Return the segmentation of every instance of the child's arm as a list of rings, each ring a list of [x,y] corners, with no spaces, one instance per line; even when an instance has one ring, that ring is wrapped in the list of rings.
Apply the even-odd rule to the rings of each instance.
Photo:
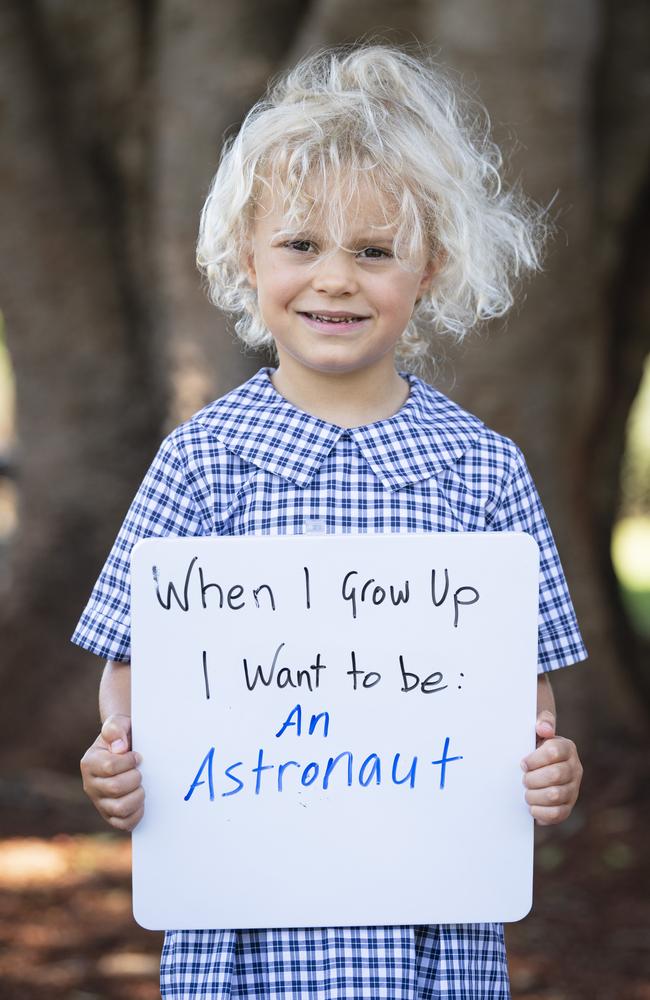
[[[537,720],[536,725],[537,749],[522,761],[522,768],[525,772],[523,781],[526,788],[525,798],[536,821],[541,825],[549,825],[561,822],[568,818],[577,799],[583,772],[575,744],[569,739],[555,735],[556,719],[555,699],[546,674],[538,676],[537,693]]]
[[[84,789],[101,815],[109,824],[117,829],[131,831],[142,818],[144,808],[144,792],[141,786],[141,777],[137,767],[140,762],[139,755],[131,751],[130,664],[107,661],[100,685],[99,702],[102,725],[100,734],[81,760],[81,768]]]

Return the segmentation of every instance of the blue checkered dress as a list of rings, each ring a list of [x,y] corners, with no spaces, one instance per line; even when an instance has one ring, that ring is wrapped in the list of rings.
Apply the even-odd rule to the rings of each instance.
[[[519,449],[415,376],[408,376],[411,392],[402,409],[390,419],[346,430],[298,410],[275,391],[265,368],[245,384],[207,407],[169,435],[163,443],[134,500],[72,640],[104,658],[129,661],[129,561],[132,545],[142,537],[256,534],[295,534],[314,530],[336,532],[526,531],[535,537],[540,547],[539,669],[546,671],[586,658],[557,552],[541,504]],[[494,924],[191,931],[168,931],[161,960],[161,991],[164,998],[282,998],[286,1000],[504,1000],[510,996],[502,927]]]

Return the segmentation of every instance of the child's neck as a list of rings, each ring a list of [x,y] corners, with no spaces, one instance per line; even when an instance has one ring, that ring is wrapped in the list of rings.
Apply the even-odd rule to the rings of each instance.
[[[272,376],[272,382],[277,391],[296,407],[325,421],[343,427],[350,428],[372,423],[391,417],[402,407],[409,395],[409,384],[397,373],[391,357],[389,365],[380,365],[373,369],[342,373],[311,371],[283,360]]]

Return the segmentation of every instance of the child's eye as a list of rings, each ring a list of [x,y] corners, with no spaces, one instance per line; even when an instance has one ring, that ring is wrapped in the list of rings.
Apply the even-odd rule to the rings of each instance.
[[[301,252],[308,252],[311,250],[315,249],[314,244],[308,240],[305,239],[301,240],[296,240],[290,241],[283,245],[289,248]]]
[[[364,256],[368,259],[379,259],[392,257],[392,253],[387,249],[371,246],[363,249],[360,253],[360,255]]]

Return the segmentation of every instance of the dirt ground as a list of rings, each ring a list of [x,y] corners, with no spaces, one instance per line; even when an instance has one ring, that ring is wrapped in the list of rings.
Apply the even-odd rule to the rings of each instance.
[[[148,1000],[159,996],[157,981],[161,936],[141,929],[132,920],[130,894],[130,844],[127,837],[106,832],[83,797],[77,779],[41,772],[0,781],[0,997],[5,1000]],[[590,762],[585,793],[571,820],[561,828],[537,830],[535,901],[532,915],[506,929],[514,1000],[650,1000],[650,789],[647,748],[626,747]]]

